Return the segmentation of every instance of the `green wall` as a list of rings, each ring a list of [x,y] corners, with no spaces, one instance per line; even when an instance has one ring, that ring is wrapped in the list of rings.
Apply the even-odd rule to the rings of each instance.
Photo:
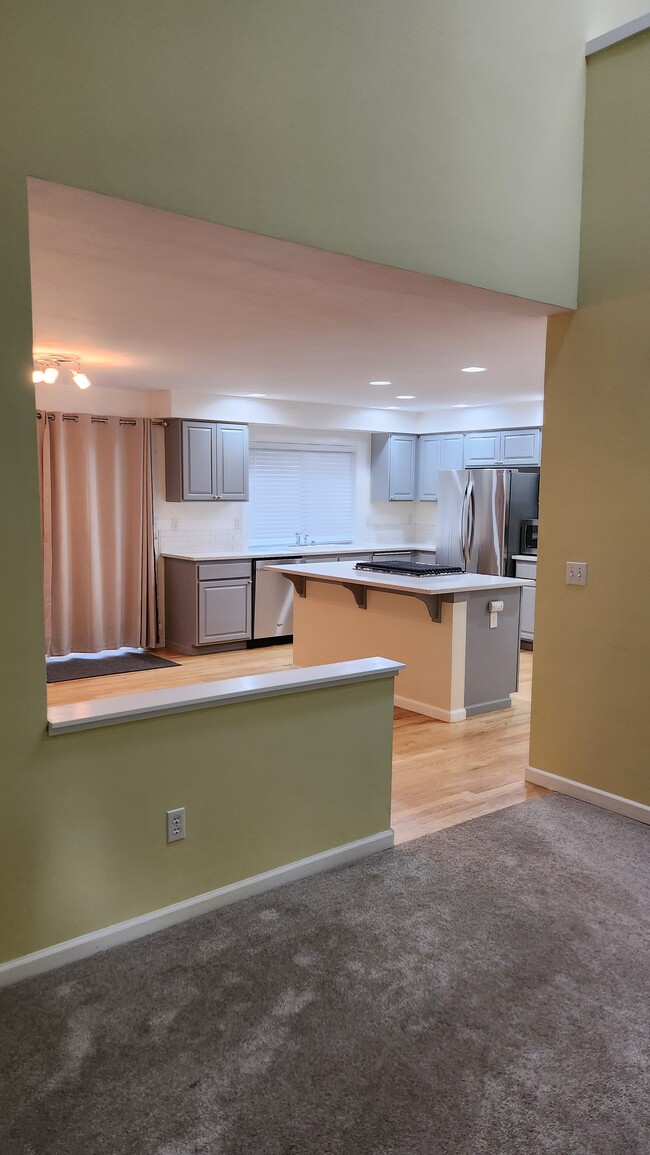
[[[484,5],[469,0],[277,0],[91,0],[7,0],[3,7],[2,130],[11,169],[251,230],[554,303],[574,306],[577,280],[586,1],[547,0],[519,5],[503,0]]]
[[[650,137],[647,112],[650,105],[650,34],[644,34],[590,59],[588,77],[579,310],[571,317],[552,318],[549,323],[541,503],[541,549],[539,565],[530,765],[650,805],[650,712],[648,708],[650,605],[646,587],[650,564],[648,437],[650,429]],[[564,585],[565,560],[587,560],[589,580],[585,590]]]
[[[0,840],[2,958],[8,958],[387,826],[386,688],[354,692],[359,711],[339,725],[339,699],[307,694],[265,707],[253,705],[48,740],[44,736],[45,706],[37,488],[34,438],[26,179],[34,176],[376,260],[560,304],[575,303],[583,104],[584,6],[557,0],[534,4],[369,0],[10,0],[3,6],[0,69],[0,390],[0,492],[3,558],[0,575],[1,747],[0,788],[11,819]],[[195,831],[181,847],[166,848],[159,833],[164,809],[185,802]],[[277,735],[295,735],[290,758]],[[332,752],[331,766],[318,752],[321,743]],[[193,817],[200,799],[210,799],[199,819]],[[271,813],[279,825],[260,824]]]

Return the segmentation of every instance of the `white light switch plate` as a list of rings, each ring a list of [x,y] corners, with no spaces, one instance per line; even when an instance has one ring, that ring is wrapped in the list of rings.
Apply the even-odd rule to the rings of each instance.
[[[587,562],[566,562],[566,584],[584,586],[587,584]]]

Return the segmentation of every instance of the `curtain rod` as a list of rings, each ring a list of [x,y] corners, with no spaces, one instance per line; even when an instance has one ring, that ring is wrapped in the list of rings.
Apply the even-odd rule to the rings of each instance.
[[[120,425],[135,425],[138,419],[134,418],[117,418]],[[91,416],[91,423],[107,423],[112,419],[109,417]],[[165,419],[151,419],[151,426],[158,426],[167,427],[169,422]],[[62,420],[79,421],[79,415],[63,413]],[[47,413],[48,419],[53,421],[55,417],[54,413]],[[38,410],[36,414],[38,420],[42,419],[42,413]]]

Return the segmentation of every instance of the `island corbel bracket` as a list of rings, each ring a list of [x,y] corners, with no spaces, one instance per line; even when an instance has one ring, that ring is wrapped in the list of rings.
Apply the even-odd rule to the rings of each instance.
[[[342,586],[350,592],[351,592],[356,602],[358,608],[363,609],[367,609],[367,587],[356,583],[351,583],[341,582]]]
[[[441,595],[437,594],[430,594],[413,592],[413,595],[424,603],[428,611],[431,621],[435,623],[440,623],[442,619],[441,606]]]
[[[440,623],[442,619],[442,595],[401,589],[400,593],[406,596],[412,596],[423,602],[427,609],[430,618],[433,623]],[[352,594],[359,609],[367,610],[367,601],[368,589],[381,590],[385,587],[377,587],[355,582],[340,582],[340,584]],[[320,579],[312,576],[308,578],[302,575],[290,573],[284,574],[292,583],[298,596],[302,599],[306,597],[307,580],[316,581],[322,580],[326,585],[328,579]]]
[[[284,576],[293,583],[295,590],[299,597],[304,598],[306,597],[306,578],[302,575],[298,575],[287,573]]]

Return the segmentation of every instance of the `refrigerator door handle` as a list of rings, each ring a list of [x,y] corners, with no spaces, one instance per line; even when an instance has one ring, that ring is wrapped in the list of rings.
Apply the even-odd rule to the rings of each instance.
[[[463,495],[460,518],[460,550],[461,560],[466,566],[467,560],[467,506],[470,482],[468,478]]]
[[[468,524],[467,541],[466,562],[469,563],[474,544],[476,517],[476,510],[474,484],[471,478],[468,484]]]

